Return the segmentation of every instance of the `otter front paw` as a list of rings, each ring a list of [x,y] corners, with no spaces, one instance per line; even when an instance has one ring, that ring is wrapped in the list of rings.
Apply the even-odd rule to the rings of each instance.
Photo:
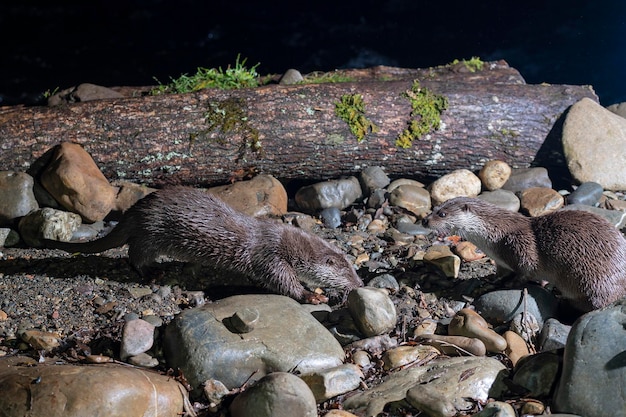
[[[319,304],[326,303],[330,300],[326,296],[312,292],[306,291],[303,296],[302,299],[305,303],[314,304]]]

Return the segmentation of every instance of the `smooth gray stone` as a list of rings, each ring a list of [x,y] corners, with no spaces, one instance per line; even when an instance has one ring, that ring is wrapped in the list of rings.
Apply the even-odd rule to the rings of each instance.
[[[338,228],[341,224],[341,213],[339,209],[335,207],[328,207],[330,208],[323,209],[320,213],[320,217],[324,225],[328,228]]]
[[[586,417],[626,416],[626,353],[625,349],[626,343],[626,299],[622,299],[608,307],[590,312],[580,317],[572,326],[564,352],[561,378],[554,396],[553,411],[579,414]]]
[[[608,210],[596,207],[580,204],[571,204],[562,208],[562,210],[578,210],[587,211],[598,215],[604,218],[616,227],[616,228],[621,229],[626,226],[626,212],[621,211],[617,210]]]
[[[527,287],[528,295],[525,304],[522,290],[517,289],[492,291],[481,296],[474,303],[477,312],[489,322],[507,322],[525,310],[534,316],[541,326],[549,318],[556,317],[558,304],[557,300],[552,293],[538,286],[532,285]]]
[[[502,189],[514,192],[515,193],[520,192],[526,189],[534,187],[539,187],[552,188],[552,182],[549,177],[547,169],[542,167],[532,168],[514,169],[509,178],[502,188]]]
[[[483,192],[477,198],[495,205],[501,208],[515,212],[518,212],[520,208],[520,201],[518,197],[512,192],[507,190],[499,189],[499,190]]]
[[[390,182],[389,178],[382,167],[376,166],[370,166],[372,167],[367,167],[362,170],[359,177],[361,187],[365,195],[370,195],[371,192],[376,189],[381,189],[387,186]]]
[[[294,300],[285,296],[269,294],[265,295],[238,295],[182,312],[167,326],[165,333],[164,348],[169,367],[180,368],[193,388],[197,389],[207,379],[219,380],[230,389],[239,387],[251,377],[255,381],[272,372],[291,371],[304,373],[337,366],[343,362],[344,352],[341,346],[328,330]],[[239,333],[236,329],[228,327],[228,318],[245,309],[254,309],[260,314],[253,329],[246,333]]]
[[[601,185],[595,182],[586,182],[581,184],[571,193],[567,196],[567,200],[568,204],[581,204],[586,205],[593,206],[598,203],[604,191]]]

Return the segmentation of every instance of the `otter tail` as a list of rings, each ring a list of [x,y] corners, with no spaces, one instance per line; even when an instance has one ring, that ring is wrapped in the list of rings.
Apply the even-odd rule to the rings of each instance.
[[[119,227],[119,223],[110,233],[96,240],[85,242],[65,242],[43,238],[41,242],[44,248],[51,249],[59,249],[67,252],[90,253],[97,253],[124,245],[129,239],[128,231],[123,227]]]

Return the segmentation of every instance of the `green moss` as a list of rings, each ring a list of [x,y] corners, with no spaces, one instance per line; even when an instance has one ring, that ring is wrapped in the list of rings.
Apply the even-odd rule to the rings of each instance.
[[[414,140],[419,138],[439,128],[441,121],[440,117],[442,113],[448,106],[448,101],[446,97],[435,94],[431,91],[425,88],[421,87],[418,80],[414,80],[411,90],[404,92],[403,96],[409,99],[412,109],[411,114],[411,118],[406,129],[400,134],[396,140],[396,146],[407,148],[411,147]]]
[[[219,102],[210,102],[208,111],[205,115],[205,120],[208,126],[205,133],[216,131],[218,132],[217,142],[222,144],[226,143],[225,137],[218,134],[233,133],[242,136],[242,142],[239,151],[239,158],[243,160],[248,149],[259,154],[263,152],[258,129],[249,125],[246,102],[240,98],[229,98]],[[189,137],[193,140],[199,136],[196,132],[193,138]]]
[[[160,84],[150,92],[153,95],[168,93],[186,93],[208,88],[229,89],[237,89],[247,87],[255,87],[259,85],[259,75],[256,71],[258,63],[251,68],[245,67],[246,59],[241,60],[238,54],[234,67],[229,66],[225,71],[221,68],[198,68],[196,74],[189,76],[186,73],[175,79],[171,78],[171,83],[167,84],[163,84],[156,80]]]
[[[347,123],[352,133],[356,137],[358,142],[362,141],[368,133],[372,132],[373,133],[378,132],[379,128],[365,116],[365,104],[362,95],[358,94],[347,94],[342,96],[340,102],[335,102],[335,114]]]
[[[464,64],[464,65],[469,71],[473,73],[478,71],[482,71],[482,70],[484,66],[484,62],[478,57],[472,57],[471,59],[467,60],[464,59],[460,61],[457,58],[448,65],[452,65],[450,66],[456,65],[460,63]]]
[[[302,80],[299,84],[311,84],[334,83],[353,82],[356,78],[347,76],[340,72],[321,72],[317,71],[304,75]]]

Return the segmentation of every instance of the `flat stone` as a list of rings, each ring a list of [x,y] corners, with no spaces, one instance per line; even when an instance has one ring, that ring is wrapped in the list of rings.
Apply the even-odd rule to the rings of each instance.
[[[515,212],[518,212],[520,208],[520,201],[516,194],[511,191],[506,190],[502,189],[491,191],[487,191],[480,194],[477,198],[487,202],[495,205],[501,208]]]
[[[522,210],[527,213],[532,217],[535,217],[554,212],[563,207],[565,201],[562,195],[550,188],[540,187],[533,187],[522,191],[520,200]]]
[[[626,190],[626,167],[624,163],[626,159],[626,119],[608,110],[589,98],[584,98],[572,105],[567,113],[563,125],[562,140],[564,153],[570,172],[575,179],[582,183],[590,181],[599,183],[606,190]]]
[[[317,402],[321,402],[356,389],[359,387],[364,376],[358,366],[351,364],[344,364],[337,367],[327,369],[303,375],[300,377],[309,387],[313,393]]]
[[[295,199],[297,205],[303,210],[311,212],[330,207],[336,207],[343,210],[363,196],[359,180],[355,177],[350,177],[345,179],[326,181],[303,187],[296,192]]]
[[[552,188],[552,182],[549,177],[547,169],[542,167],[535,167],[533,168],[521,168],[512,170],[511,175],[502,188],[505,190],[515,193],[521,192],[528,188],[537,187]]]
[[[424,188],[406,184],[407,185],[401,185],[395,188],[389,195],[389,201],[392,205],[404,208],[418,216],[424,215],[430,211],[432,206],[431,199],[429,191]]]
[[[626,227],[626,212],[617,210],[609,210],[591,206],[583,204],[571,204],[564,207],[563,210],[580,210],[590,212],[600,216],[606,219],[609,223],[613,224],[616,228],[621,229]]]
[[[521,358],[517,364],[513,378],[513,382],[529,391],[529,397],[544,397],[549,395],[552,391],[558,375],[560,363],[560,359],[558,355],[550,352],[544,352]]]
[[[344,403],[344,408],[357,414],[373,417],[383,412],[386,405],[403,399],[417,409],[432,417],[452,417],[463,411],[468,411],[472,409],[476,401],[484,402],[490,397],[498,397],[505,389],[503,379],[506,373],[504,365],[495,359],[480,357],[460,357],[436,360],[422,366],[407,368],[391,374],[379,385],[350,397]]]
[[[266,295],[240,295],[227,298],[182,312],[165,328],[164,349],[169,366],[181,368],[192,387],[196,389],[207,379],[219,380],[230,389],[239,387],[251,377],[253,382],[272,372],[291,371],[307,373],[340,365],[345,357],[341,346],[326,328],[294,300],[284,296],[270,294]],[[228,327],[226,319],[233,316],[236,312],[245,309],[254,309],[260,314],[253,330],[243,333]]]
[[[15,360],[0,359],[0,407],[3,416],[10,417],[35,416],[58,417],[73,417],[96,416],[118,417],[155,415],[172,417],[183,414],[183,404],[186,391],[174,378],[145,370],[110,364],[73,366],[49,364],[43,365],[17,365],[16,358],[7,358]],[[27,362],[23,358],[18,362]]]

